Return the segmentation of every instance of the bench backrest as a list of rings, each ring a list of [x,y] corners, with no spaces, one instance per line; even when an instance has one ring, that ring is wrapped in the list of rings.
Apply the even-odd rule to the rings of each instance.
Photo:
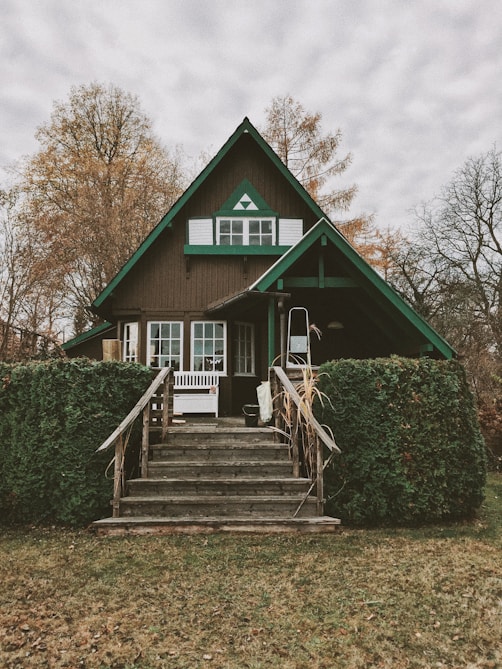
[[[174,373],[175,384],[174,386],[176,391],[181,389],[188,390],[209,389],[213,388],[218,389],[220,375],[212,372],[178,371]]]

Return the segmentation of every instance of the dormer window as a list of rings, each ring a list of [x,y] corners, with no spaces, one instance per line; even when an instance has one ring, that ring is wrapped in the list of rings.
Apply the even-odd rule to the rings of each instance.
[[[253,254],[280,255],[301,238],[303,233],[303,223],[302,219],[280,218],[277,212],[273,211],[249,181],[245,179],[219,209],[209,217],[192,218],[188,220],[186,254]]]
[[[275,229],[276,227],[274,218],[218,218],[216,236],[217,244],[235,246],[239,245],[250,246],[270,246],[275,244]]]

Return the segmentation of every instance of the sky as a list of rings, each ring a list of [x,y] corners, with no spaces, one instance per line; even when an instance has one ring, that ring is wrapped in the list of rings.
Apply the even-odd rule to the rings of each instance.
[[[341,188],[355,183],[359,189],[351,210],[340,217],[372,213],[379,228],[408,229],[414,225],[413,209],[436,195],[468,158],[502,146],[502,2],[493,0],[0,0],[0,184],[6,184],[10,178],[5,170],[22,157],[37,152],[36,128],[49,120],[55,101],[66,101],[72,87],[95,82],[115,85],[138,96],[143,112],[152,120],[154,131],[166,147],[180,146],[194,160],[203,153],[215,154],[246,115],[258,129],[265,123],[265,110],[275,96],[290,95],[311,112],[321,112],[323,131],[343,133],[339,155],[352,154],[351,167],[332,184]]]

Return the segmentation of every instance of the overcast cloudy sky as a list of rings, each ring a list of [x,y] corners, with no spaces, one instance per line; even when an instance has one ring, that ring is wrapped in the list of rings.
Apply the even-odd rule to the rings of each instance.
[[[356,183],[360,189],[352,213],[375,212],[378,226],[404,227],[412,220],[409,210],[422,201],[430,199],[469,156],[488,151],[495,144],[502,149],[502,2],[493,0],[0,0],[0,169],[38,148],[33,135],[37,126],[49,119],[54,100],[65,100],[72,86],[92,82],[113,83],[138,96],[144,112],[152,119],[156,133],[166,145],[180,144],[194,159],[203,151],[216,152],[246,115],[258,127],[264,122],[264,110],[275,95],[291,94],[309,110],[321,112],[325,131],[343,131],[342,150],[353,154],[353,162],[340,185]]]

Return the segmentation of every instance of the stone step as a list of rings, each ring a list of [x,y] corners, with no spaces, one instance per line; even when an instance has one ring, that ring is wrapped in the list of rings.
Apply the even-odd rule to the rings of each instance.
[[[243,460],[230,462],[188,461],[151,461],[148,465],[148,479],[170,478],[208,478],[215,479],[244,478],[264,478],[291,477],[292,471],[292,463],[288,460],[279,461],[273,460],[264,463],[256,460],[250,461]]]
[[[239,460],[252,461],[289,460],[289,448],[282,444],[258,442],[254,443],[205,443],[196,442],[181,444],[157,444],[150,447],[153,461],[181,461],[185,460],[194,461],[234,461]]]
[[[244,518],[292,518],[305,496],[303,495],[263,496],[174,496],[141,497],[123,497],[120,502],[120,516],[125,517],[137,516],[158,517],[169,517],[202,518],[206,517],[221,518],[237,517]],[[297,515],[301,517],[312,517],[316,515],[316,498],[310,496],[304,503]]]
[[[228,532],[258,534],[263,533],[320,534],[337,532],[340,527],[339,519],[324,516],[320,517],[290,518],[242,518],[238,517],[218,518],[179,518],[157,517],[134,517],[108,518],[96,521],[92,524],[91,529],[99,536],[148,535],[193,534],[204,534]]]
[[[134,497],[175,496],[193,496],[197,495],[222,496],[258,496],[263,495],[270,496],[307,494],[310,485],[310,480],[301,478],[245,478],[235,477],[227,479],[212,479],[200,478],[190,478],[134,479],[127,482],[127,495]]]

